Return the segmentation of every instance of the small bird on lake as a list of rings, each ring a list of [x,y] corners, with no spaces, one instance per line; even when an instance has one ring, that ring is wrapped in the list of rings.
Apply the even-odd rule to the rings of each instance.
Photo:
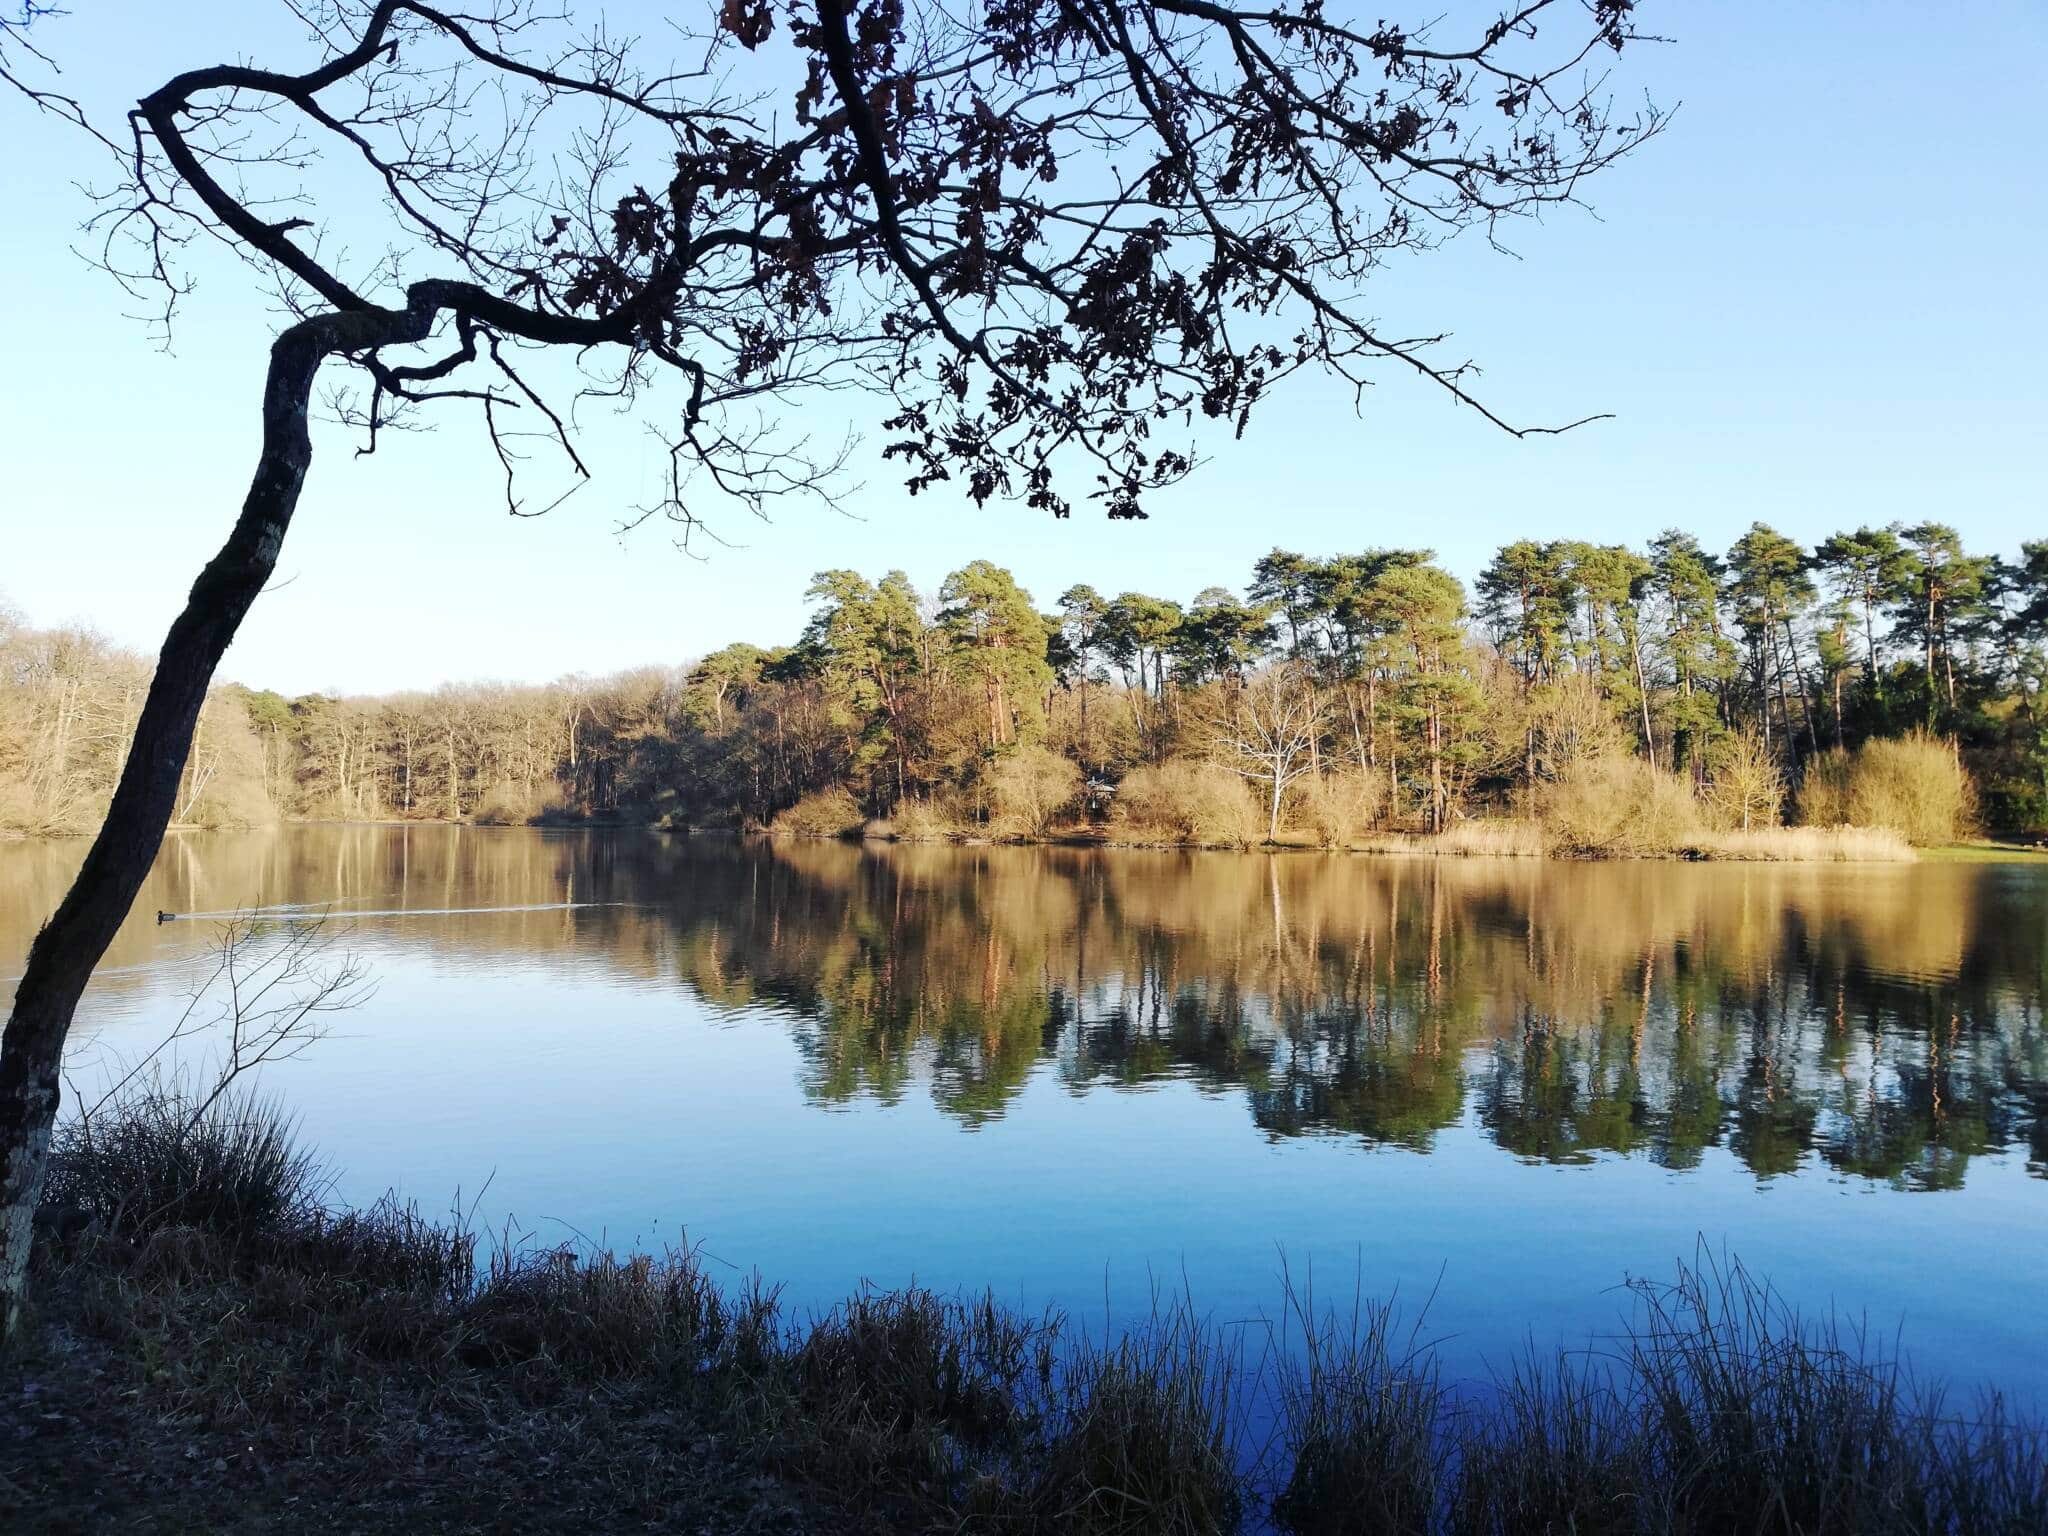
[[[162,924],[174,920],[177,914],[161,910],[157,911],[157,923]]]

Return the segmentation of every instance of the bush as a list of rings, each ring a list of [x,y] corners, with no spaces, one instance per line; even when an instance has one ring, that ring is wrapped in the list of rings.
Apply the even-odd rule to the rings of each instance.
[[[1325,774],[1308,775],[1289,788],[1287,813],[1290,825],[1310,834],[1320,847],[1347,847],[1381,824],[1387,803],[1387,785],[1381,776],[1350,768]]]
[[[907,798],[898,802],[891,817],[897,839],[911,841],[943,841],[964,835],[968,828],[968,820],[950,800],[942,795],[918,799]]]
[[[1746,731],[1717,741],[1710,756],[1711,777],[1707,796],[1724,827],[1746,834],[1778,825],[1785,792],[1784,775],[1775,754],[1756,732]]]
[[[1072,806],[1082,791],[1082,773],[1072,761],[1039,745],[1028,744],[997,760],[985,774],[990,806],[990,830],[1003,837],[1034,838],[1045,836],[1062,813]]]
[[[774,819],[770,829],[775,834],[829,838],[851,838],[860,834],[866,819],[852,795],[844,787],[834,786],[805,796]]]
[[[1699,807],[1688,780],[1635,758],[1597,757],[1576,762],[1560,780],[1538,791],[1537,810],[1552,843],[1568,851],[1603,854],[1651,854],[1672,852],[1696,844],[1703,830]]]
[[[472,809],[472,818],[478,825],[525,825],[566,818],[570,810],[557,785],[551,782],[543,789],[530,794],[523,785],[500,780],[488,788]]]
[[[1811,826],[1852,826],[1888,829],[1918,847],[1951,843],[1971,826],[1973,807],[1972,786],[1950,743],[1921,731],[1903,738],[1870,741],[1851,752],[1836,750],[1820,754],[1809,764],[1799,800],[1800,821]]]
[[[1264,839],[1265,819],[1244,779],[1219,765],[1176,758],[1158,766],[1135,769],[1118,786],[1111,825],[1116,836],[1125,841],[1243,847]]]

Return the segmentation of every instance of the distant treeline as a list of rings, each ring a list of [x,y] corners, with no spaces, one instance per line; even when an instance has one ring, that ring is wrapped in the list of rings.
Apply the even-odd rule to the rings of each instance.
[[[1129,805],[1188,802],[1178,830],[1197,841],[1243,841],[1285,830],[1332,843],[1365,826],[1437,830],[1476,810],[1527,807],[1596,764],[1681,778],[1724,826],[1775,822],[1821,763],[1836,806],[1845,749],[1915,733],[1949,739],[1974,778],[1978,816],[1998,829],[2048,826],[2048,738],[2041,721],[2048,662],[2048,540],[2025,543],[2016,562],[1966,551],[1955,529],[1933,523],[1840,533],[1808,550],[1759,522],[1722,555],[1673,530],[1643,548],[1521,540],[1500,549],[1470,592],[1425,550],[1379,549],[1318,559],[1277,549],[1257,562],[1241,590],[1210,586],[1187,601],[1074,585],[1046,612],[999,566],[976,560],[922,594],[898,571],[874,581],[844,569],[813,578],[811,620],[789,645],[730,644],[695,663],[535,685],[463,684],[383,697],[282,696],[224,687],[206,711],[180,817],[218,823],[278,816],[462,818],[665,816],[695,824],[835,826],[849,818],[892,817],[909,829],[1037,832],[1106,804],[1105,788],[1124,783]],[[0,826],[53,831],[90,825],[112,786],[147,664],[85,633],[31,630],[0,615]]]

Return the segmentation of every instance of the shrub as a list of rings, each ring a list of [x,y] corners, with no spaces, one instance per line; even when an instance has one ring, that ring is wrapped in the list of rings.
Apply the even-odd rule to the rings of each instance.
[[[1330,773],[1306,776],[1288,789],[1288,815],[1291,825],[1310,834],[1319,846],[1348,847],[1380,824],[1386,808],[1387,786],[1383,777],[1353,769],[1342,769]]]
[[[991,830],[1002,837],[1041,838],[1080,795],[1083,777],[1079,768],[1068,758],[1035,744],[1026,744],[998,760],[988,769],[985,780],[989,796]]]
[[[805,796],[775,817],[770,830],[776,834],[831,838],[845,838],[859,836],[866,819],[852,795],[843,787],[833,786]]]
[[[1574,764],[1558,782],[1542,787],[1537,797],[1539,815],[1553,843],[1570,851],[1605,854],[1649,854],[1670,852],[1693,845],[1703,832],[1698,803],[1687,780],[1636,758],[1595,757]]]
[[[1916,846],[1950,843],[1970,826],[1973,808],[1972,786],[1950,743],[1922,731],[1903,738],[1870,741],[1851,752],[1836,750],[1818,755],[1809,765],[1799,801],[1800,820],[1810,826],[1856,826],[1888,829]]]
[[[963,835],[967,829],[967,821],[950,799],[941,795],[925,798],[907,798],[898,802],[891,817],[897,839],[911,841],[943,841]]]
[[[523,785],[507,781],[499,781],[487,790],[472,809],[472,818],[478,825],[523,825],[566,816],[570,809],[557,786],[551,782],[546,788],[530,793]]]
[[[1121,840],[1240,847],[1262,840],[1266,821],[1243,778],[1216,764],[1177,759],[1156,766],[1135,769],[1121,782],[1116,795],[1111,827]]]
[[[1746,833],[1778,825],[1786,788],[1781,767],[1771,748],[1754,731],[1745,731],[1717,741],[1710,757],[1711,776],[1708,792],[1709,801],[1726,827]]]

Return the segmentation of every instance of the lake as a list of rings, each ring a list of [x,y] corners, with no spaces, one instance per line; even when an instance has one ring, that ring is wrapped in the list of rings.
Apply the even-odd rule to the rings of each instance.
[[[264,1073],[334,1169],[336,1197],[365,1202],[388,1190],[547,1242],[651,1248],[688,1240],[724,1264],[780,1282],[798,1310],[827,1305],[864,1281],[981,1291],[1030,1310],[1056,1304],[1094,1322],[1132,1315],[1162,1286],[1226,1321],[1277,1313],[1282,1263],[1330,1297],[1397,1295],[1456,1376],[1615,1327],[1627,1276],[1664,1277],[1701,1247],[1733,1254],[1804,1306],[1861,1315],[1931,1372],[2048,1402],[2040,1317],[2048,1289],[2048,866],[1750,866],[781,843],[623,831],[303,826],[240,834],[174,834],[84,1002],[70,1063],[81,1089],[150,1048],[174,1025],[216,934],[212,914],[329,912],[327,933],[369,965],[378,989],[303,1055]],[[0,975],[11,979],[85,845],[0,842]]]

